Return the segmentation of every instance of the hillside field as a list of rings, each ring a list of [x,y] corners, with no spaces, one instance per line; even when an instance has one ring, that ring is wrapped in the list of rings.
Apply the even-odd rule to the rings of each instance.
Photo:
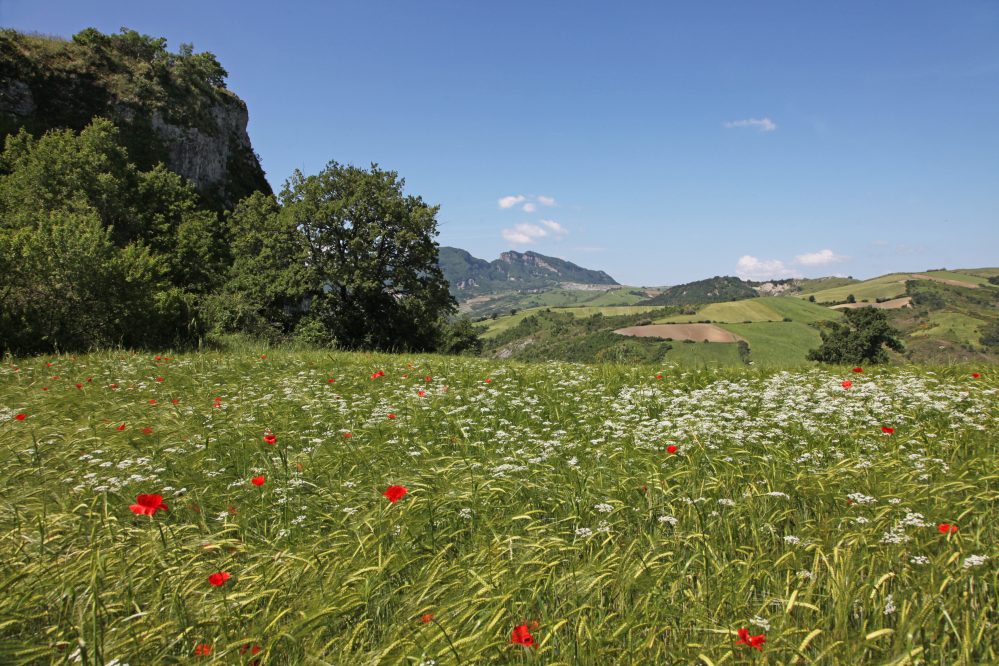
[[[661,309],[654,306],[579,306],[581,307],[563,308],[551,307],[551,312],[569,313],[578,318],[589,317],[598,313],[608,316],[636,314]],[[489,339],[504,331],[515,327],[524,319],[546,308],[532,308],[518,311],[515,315],[505,315],[493,320],[488,320],[479,324],[488,328],[483,334],[483,338]]]
[[[953,280],[982,285],[989,285],[988,280],[984,277],[976,275],[973,273],[948,271],[930,271],[921,274],[933,277]]]
[[[718,323],[732,323],[774,321],[782,321],[786,316],[795,321],[810,322],[826,320],[837,320],[843,317],[841,313],[816,304],[794,298],[782,297],[767,297],[739,301],[708,304],[699,309],[695,315],[685,315],[656,319],[654,323],[684,323],[706,319]]]
[[[803,323],[793,322],[765,322],[749,324],[720,324],[721,327],[745,338],[749,343],[751,351],[751,359],[756,365],[765,366],[807,365],[806,356],[809,349],[816,348],[822,343],[819,332]]]
[[[10,359],[0,373],[0,559],[4,597],[0,627],[0,664],[317,664],[321,665],[602,664],[975,664],[999,662],[999,624],[994,596],[999,577],[999,525],[993,517],[999,466],[995,438],[999,374],[985,367],[977,379],[967,367],[722,369],[541,363],[530,365],[468,358],[249,348],[163,355],[119,353]],[[803,326],[784,322],[731,326],[751,340],[755,329]],[[696,344],[688,353],[711,353],[732,345]],[[737,642],[746,629],[758,649]]]
[[[860,282],[814,292],[810,295],[814,296],[817,302],[844,302],[849,294],[853,294],[858,302],[866,298],[872,303],[878,298],[892,298],[905,294],[905,281],[912,278],[910,273],[895,273]],[[796,298],[808,298],[800,296]]]

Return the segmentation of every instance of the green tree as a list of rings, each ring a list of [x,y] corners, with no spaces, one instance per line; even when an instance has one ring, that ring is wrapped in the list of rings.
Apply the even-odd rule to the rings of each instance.
[[[856,303],[855,295],[851,294],[850,293],[847,297],[846,302],[851,304]]]
[[[129,346],[170,342],[171,333],[177,330],[189,314],[175,290],[171,290],[162,278],[163,268],[146,247],[135,243],[119,249],[113,242],[111,230],[103,226],[96,216],[56,212],[40,218],[36,227],[0,231],[0,346],[13,353],[21,354],[120,345]]]
[[[814,295],[810,295],[808,299],[808,301],[813,303],[817,301],[816,300]]]
[[[242,332],[278,339],[292,332],[303,313],[302,304],[319,286],[314,273],[306,261],[305,237],[296,227],[293,216],[286,214],[273,196],[257,192],[240,202],[233,213],[227,217],[230,249],[233,259],[224,287],[206,299],[206,316],[215,334]]]
[[[876,364],[887,363],[890,358],[885,348],[901,353],[905,350],[901,331],[891,326],[885,311],[872,307],[863,307],[843,310],[848,323],[844,324],[833,323],[833,329],[830,333],[821,332],[822,343],[819,348],[808,351],[807,359],[832,364]]]
[[[287,221],[302,233],[310,275],[308,301],[309,316],[321,322],[337,344],[347,348],[435,350],[441,336],[441,318],[456,313],[456,305],[438,265],[437,222],[438,206],[431,206],[418,197],[403,195],[404,180],[395,172],[382,170],[375,164],[368,170],[333,162],[317,175],[307,177],[296,170],[280,195]]]
[[[4,153],[0,159],[0,227],[11,229],[33,227],[52,213],[59,212],[88,216],[92,214],[112,231],[111,239],[120,248],[140,242],[163,259],[167,277],[175,287],[197,294],[204,294],[218,287],[231,260],[215,214],[198,209],[199,196],[193,186],[161,165],[148,172],[140,172],[129,162],[127,152],[118,143],[118,131],[108,120],[98,119],[79,133],[69,130],[52,130],[37,140],[25,131],[7,137]]]

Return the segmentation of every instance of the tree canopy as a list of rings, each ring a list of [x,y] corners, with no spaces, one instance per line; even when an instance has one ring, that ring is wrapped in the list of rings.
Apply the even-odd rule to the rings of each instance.
[[[843,310],[848,324],[833,323],[832,332],[821,332],[822,343],[819,348],[808,351],[807,360],[833,364],[882,364],[891,360],[886,348],[901,353],[905,350],[901,331],[891,326],[885,311],[872,307],[862,307]]]

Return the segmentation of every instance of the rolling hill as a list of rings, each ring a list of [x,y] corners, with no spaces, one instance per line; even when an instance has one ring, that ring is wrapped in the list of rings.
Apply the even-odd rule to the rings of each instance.
[[[647,304],[659,306],[717,302],[731,301],[759,297],[757,291],[749,284],[736,277],[715,277],[663,289],[661,293],[648,301]]]

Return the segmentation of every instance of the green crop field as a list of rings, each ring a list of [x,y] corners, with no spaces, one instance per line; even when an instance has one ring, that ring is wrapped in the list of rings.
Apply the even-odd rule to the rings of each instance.
[[[905,280],[911,279],[911,274],[905,273],[896,273],[844,286],[818,291],[812,294],[818,302],[836,302],[845,301],[849,294],[853,294],[858,302],[866,298],[872,303],[878,298],[891,298],[905,295]],[[800,296],[796,298],[808,298]]]
[[[828,277],[823,278],[811,279],[804,279],[801,283],[799,295],[802,294],[807,295],[821,291],[851,284],[855,284],[859,281],[850,278]]]
[[[661,306],[580,306],[569,308],[549,308],[554,312],[572,313],[576,318],[588,317],[598,313],[608,316],[636,314],[661,309]],[[479,325],[487,326],[487,331],[483,333],[483,338],[490,338],[508,329],[516,327],[523,319],[544,308],[533,308],[519,311],[514,315],[507,315],[483,322]]]
[[[968,273],[948,271],[931,271],[920,274],[934,277],[984,285],[989,285],[988,281],[983,277]]]
[[[977,345],[983,329],[986,325],[984,321],[958,313],[933,313],[928,318],[928,328],[923,328],[910,334],[912,337],[927,336],[934,337],[960,344],[971,343]]]
[[[955,269],[953,272],[957,274],[975,276],[985,278],[999,276],[999,268],[992,267],[990,268],[966,269]]]
[[[999,621],[995,603],[999,574],[999,523],[995,519],[999,375],[991,368],[975,379],[966,367],[882,369],[639,368],[551,363],[528,365],[469,358],[247,349],[157,356],[113,353],[10,360],[0,372],[0,562],[2,573],[0,664],[159,665],[187,663],[287,665],[618,664],[979,664],[999,662]],[[754,330],[801,323],[732,325],[752,341]]]
[[[748,341],[751,349],[751,360],[757,365],[766,366],[807,365],[806,356],[809,349],[816,348],[822,343],[818,331],[801,322],[793,321],[791,322],[765,322],[750,324],[724,324],[720,327],[742,336]]]
[[[761,298],[719,303],[711,303],[699,309],[696,315],[680,315],[672,317],[657,319],[654,323],[684,323],[706,319],[715,322],[772,321],[779,321],[785,316],[768,307],[770,300]]]
[[[803,322],[828,321],[839,320],[843,318],[841,311],[827,308],[798,298],[780,297],[766,298],[766,305],[777,312],[783,317],[787,317],[796,322]]]
[[[717,368],[731,366],[744,366],[738,354],[736,343],[687,343],[673,342],[671,350],[666,354],[665,361],[689,369],[704,368]]]

